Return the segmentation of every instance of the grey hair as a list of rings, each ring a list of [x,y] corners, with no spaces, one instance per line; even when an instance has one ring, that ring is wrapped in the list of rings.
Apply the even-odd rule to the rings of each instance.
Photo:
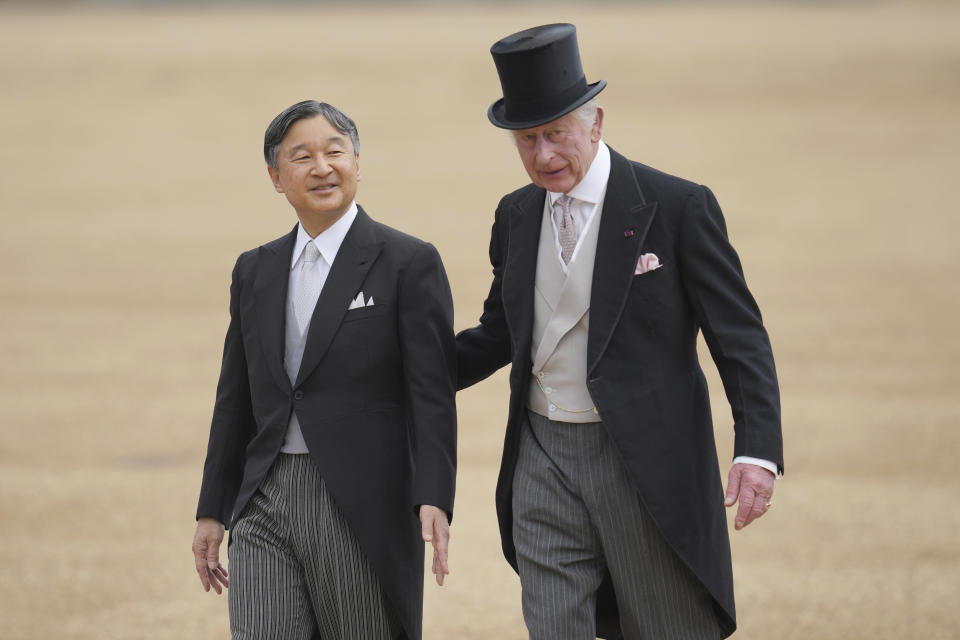
[[[597,101],[594,97],[570,113],[584,126],[587,131],[591,130],[594,124],[599,106]]]
[[[587,102],[565,115],[572,115],[582,126],[588,133],[592,128],[596,118],[599,105],[596,99],[592,98]],[[515,144],[517,141],[516,134],[518,130],[505,130],[506,133]]]
[[[290,106],[274,118],[267,128],[264,137],[264,158],[268,166],[274,169],[278,169],[277,156],[279,147],[289,128],[296,122],[302,119],[321,115],[339,132],[350,137],[355,155],[359,156],[359,138],[358,129],[354,121],[343,112],[329,104],[312,100],[305,100]]]

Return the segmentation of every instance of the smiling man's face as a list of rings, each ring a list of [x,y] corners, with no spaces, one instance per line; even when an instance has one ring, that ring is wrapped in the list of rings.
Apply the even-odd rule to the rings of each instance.
[[[597,152],[601,135],[603,114],[602,109],[598,107],[596,117],[591,127],[587,128],[572,112],[540,127],[513,131],[515,140],[523,165],[534,184],[553,192],[568,193],[586,174]]]
[[[276,191],[284,194],[302,221],[309,220],[313,227],[327,228],[347,211],[354,200],[360,177],[358,159],[349,136],[340,132],[330,124],[322,114],[301,119],[290,126],[279,147],[277,155],[277,168],[267,167]]]

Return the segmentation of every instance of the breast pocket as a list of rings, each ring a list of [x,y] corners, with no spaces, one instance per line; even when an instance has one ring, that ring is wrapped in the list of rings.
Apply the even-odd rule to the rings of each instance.
[[[624,311],[624,318],[637,323],[652,330],[659,324],[659,320],[668,315],[671,304],[671,300],[675,293],[675,285],[672,275],[667,266],[663,266],[657,269],[633,276],[630,291]]]
[[[386,314],[391,310],[391,306],[385,303],[383,304],[377,304],[370,306],[360,307],[348,310],[343,320],[344,323],[373,318]]]
[[[670,279],[670,274],[667,266],[662,266],[653,270],[643,273],[634,275],[631,284],[631,289],[640,291],[649,290],[654,290],[657,286],[661,286],[665,281]]]
[[[348,360],[354,360],[349,370],[343,370],[343,380],[362,381],[367,391],[374,392],[380,382],[379,378],[396,368],[400,358],[395,306],[388,304],[384,304],[348,310],[341,324],[331,349],[331,356],[335,356],[334,351]]]

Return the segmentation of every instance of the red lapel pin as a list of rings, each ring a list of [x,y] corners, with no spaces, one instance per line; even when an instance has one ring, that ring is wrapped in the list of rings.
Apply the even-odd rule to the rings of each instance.
[[[624,231],[624,237],[628,238],[633,236],[634,235],[634,231],[633,229],[629,229]]]

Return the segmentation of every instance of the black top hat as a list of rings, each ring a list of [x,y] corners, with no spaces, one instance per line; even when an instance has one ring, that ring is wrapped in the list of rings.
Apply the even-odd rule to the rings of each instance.
[[[522,129],[539,126],[561,117],[587,102],[606,87],[604,80],[588,85],[582,68],[576,37],[576,28],[571,24],[550,24],[525,30],[503,38],[490,48],[498,73],[504,97],[493,103],[488,110],[488,117],[495,126],[507,129]]]

